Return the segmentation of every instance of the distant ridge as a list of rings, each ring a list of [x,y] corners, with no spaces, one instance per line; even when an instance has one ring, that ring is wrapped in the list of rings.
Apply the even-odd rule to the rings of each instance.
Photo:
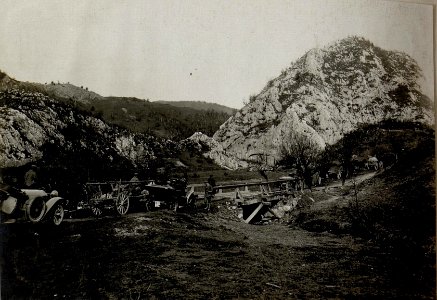
[[[217,112],[221,112],[232,115],[236,113],[239,110],[215,103],[210,103],[203,101],[175,101],[157,100],[159,101],[154,101],[155,103],[166,104],[173,106],[178,107],[192,108],[198,110],[212,110]]]

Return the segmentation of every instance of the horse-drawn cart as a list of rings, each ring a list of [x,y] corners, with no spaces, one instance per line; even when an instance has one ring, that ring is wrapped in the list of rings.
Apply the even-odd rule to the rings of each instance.
[[[95,216],[101,216],[104,210],[115,210],[120,215],[124,215],[128,212],[130,204],[130,196],[131,192],[128,183],[120,181],[109,181],[107,182],[91,182],[85,184],[86,199],[80,202],[78,209],[90,209]]]

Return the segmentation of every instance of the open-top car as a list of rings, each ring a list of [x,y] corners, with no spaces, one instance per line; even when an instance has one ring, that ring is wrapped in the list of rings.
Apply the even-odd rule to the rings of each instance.
[[[194,206],[196,200],[196,196],[193,191],[187,188],[187,184],[186,179],[172,178],[165,184],[159,184],[149,185],[145,187],[150,195],[149,198],[152,203],[151,208],[164,207],[170,208],[176,211],[180,208],[185,207],[185,208]]]
[[[64,218],[65,213],[64,208],[68,203],[66,199],[58,196],[58,192],[54,190],[50,194],[40,189],[18,189],[8,186],[0,186],[0,200],[1,222],[4,223],[27,222],[37,223],[46,222],[57,226],[61,224]]]

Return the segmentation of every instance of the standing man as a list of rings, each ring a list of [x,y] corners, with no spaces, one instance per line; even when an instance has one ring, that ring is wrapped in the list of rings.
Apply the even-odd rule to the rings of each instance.
[[[205,197],[206,195],[206,210],[209,211],[210,211],[211,203],[214,193],[214,188],[216,184],[215,180],[212,175],[210,175],[207,181],[206,186]]]
[[[264,169],[262,168],[261,167],[258,171],[261,176],[266,180],[264,181],[268,181],[268,177]]]
[[[215,178],[214,180],[213,175],[210,175],[208,179],[208,183],[213,187],[215,187],[216,183]]]

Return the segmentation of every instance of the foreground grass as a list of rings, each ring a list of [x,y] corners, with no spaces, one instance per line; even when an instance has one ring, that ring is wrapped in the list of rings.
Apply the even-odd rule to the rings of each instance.
[[[122,218],[93,220],[69,223],[56,231],[41,231],[33,232],[27,228],[16,228],[6,233],[4,256],[5,260],[2,267],[2,298],[123,299],[233,299],[237,298],[256,299],[285,299],[362,298],[377,297],[386,299],[404,297],[426,297],[430,295],[407,282],[400,282],[393,272],[392,265],[387,263],[387,250],[347,235],[338,236],[327,233],[314,233],[277,224],[266,226],[249,225],[236,220],[227,209],[214,214],[207,214],[200,212],[189,214],[160,211]]]

